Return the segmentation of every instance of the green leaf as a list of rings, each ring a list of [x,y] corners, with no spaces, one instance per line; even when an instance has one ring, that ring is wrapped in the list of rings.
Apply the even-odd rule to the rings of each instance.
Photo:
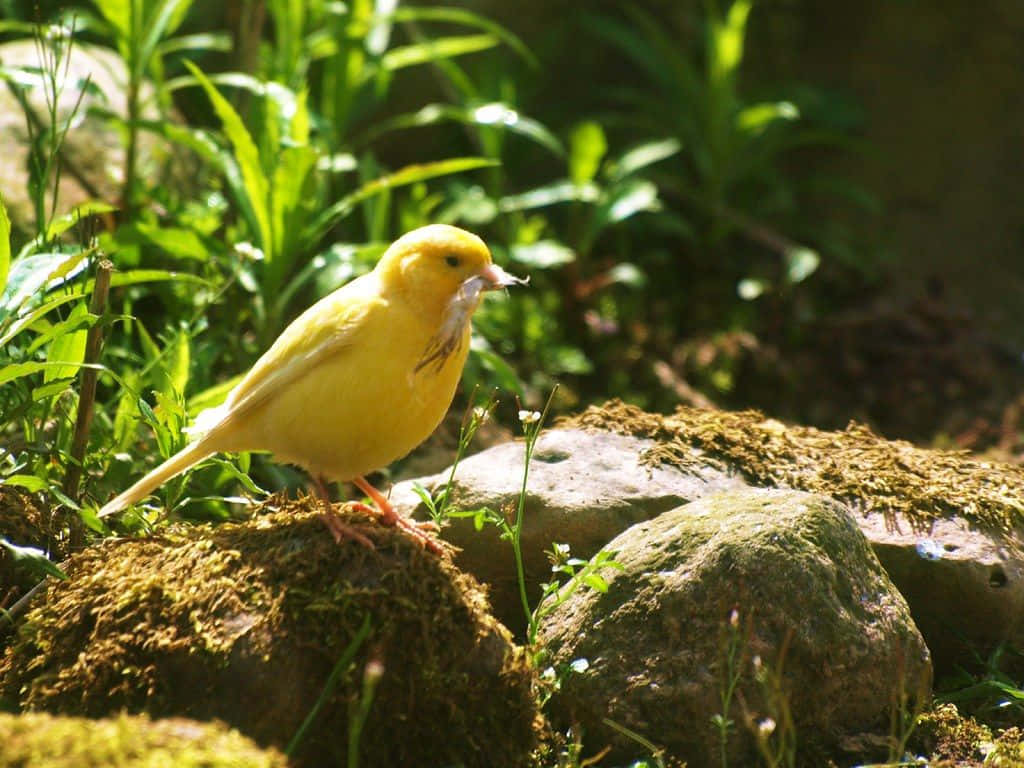
[[[478,34],[435,38],[419,43],[394,48],[381,57],[381,63],[384,69],[390,72],[440,59],[447,59],[492,48],[499,44],[499,38],[491,34]]]
[[[716,82],[731,78],[741,63],[743,55],[746,23],[752,6],[751,0],[735,0],[729,9],[724,21],[718,20],[712,21],[711,36],[711,75]]]
[[[134,225],[129,225],[126,229],[128,234],[137,233],[139,237],[175,257],[202,261],[206,261],[210,255],[210,251],[194,231],[187,229],[175,227],[162,227],[158,225],[138,220]]]
[[[249,212],[253,218],[254,233],[260,240],[259,244],[268,260],[274,258],[270,250],[273,243],[270,214],[268,209],[269,181],[264,173],[258,149],[239,114],[198,67],[186,59],[185,64],[204,90],[221,122],[224,131],[233,149],[234,157],[241,175],[242,187]]]
[[[244,372],[211,387],[195,395],[188,400],[187,407],[187,414],[193,418],[202,411],[222,404],[231,390],[238,384],[245,375]]]
[[[519,244],[511,246],[509,254],[512,259],[533,268],[548,269],[565,265],[576,260],[576,254],[571,248],[562,243],[552,240],[542,240],[531,244]]]
[[[492,102],[480,105],[468,107],[435,103],[426,105],[416,112],[397,116],[377,124],[366,138],[372,138],[391,130],[432,125],[445,121],[454,121],[469,125],[492,126],[520,135],[533,141],[560,157],[565,155],[565,150],[558,138],[541,123],[520,113],[502,102]]]
[[[7,365],[0,368],[0,384],[4,384],[10,381],[32,375],[44,370],[48,367],[47,363],[41,362],[32,361]]]
[[[71,266],[78,266],[81,262],[81,252],[70,254],[57,252],[35,254],[15,260],[9,272],[6,288],[0,298],[0,318],[19,309],[31,299],[42,294],[49,287],[48,283],[66,275]]]
[[[497,161],[478,157],[464,157],[407,166],[391,174],[383,176],[365,184],[322,212],[310,226],[305,237],[307,242],[314,243],[322,237],[338,222],[352,212],[357,204],[387,190],[442,176],[498,165]]]
[[[500,198],[498,205],[501,212],[509,212],[525,210],[567,202],[581,201],[586,202],[595,202],[600,196],[600,188],[593,184],[577,185],[569,181],[559,181],[516,195]]]
[[[624,262],[618,264],[608,271],[607,276],[610,283],[621,284],[636,288],[641,288],[645,286],[647,282],[647,275],[636,265],[629,262]]]
[[[569,171],[571,180],[577,185],[582,185],[592,181],[596,175],[607,149],[607,141],[602,127],[596,122],[588,121],[576,125],[570,135]]]
[[[616,161],[610,164],[609,171],[609,177],[613,180],[621,180],[641,169],[679,153],[683,145],[676,139],[670,138],[642,144],[627,151]]]
[[[787,249],[784,255],[786,266],[786,279],[788,283],[793,284],[800,283],[816,271],[820,263],[820,257],[817,252],[809,248],[801,246]]]
[[[799,119],[800,115],[799,109],[792,102],[786,101],[778,102],[764,102],[751,105],[743,109],[737,114],[736,121],[737,126],[740,130],[753,135],[758,135],[764,132],[771,123],[780,120],[790,121]]]
[[[496,379],[495,383],[499,389],[509,391],[522,397],[526,394],[524,386],[514,368],[493,351],[477,342],[475,338],[470,352],[477,357],[484,368],[489,371]]]
[[[190,364],[190,337],[184,330],[178,332],[161,353],[160,375],[157,385],[164,396],[171,397],[184,393],[189,378]]]
[[[0,197],[0,295],[4,294],[5,289],[10,266],[11,252],[10,242],[11,226],[9,217],[1,195]]]
[[[759,278],[744,278],[737,283],[737,293],[740,298],[746,301],[751,301],[756,299],[767,292],[771,288],[771,284],[767,281]]]
[[[604,220],[609,223],[621,221],[631,217],[637,213],[645,211],[656,211],[660,209],[657,187],[651,182],[639,179],[634,179],[615,189],[612,198],[604,208]]]
[[[51,242],[55,240],[83,219],[95,215],[118,211],[117,207],[103,201],[87,201],[73,207],[69,212],[54,219],[47,228],[44,241]]]
[[[103,17],[111,26],[119,37],[128,38],[131,31],[131,4],[135,0],[94,0],[95,5]]]
[[[398,9],[392,14],[396,21],[418,20],[450,22],[479,28],[499,38],[501,42],[510,47],[532,67],[539,68],[541,64],[520,39],[504,27],[482,16],[462,8],[446,7],[420,7],[406,6]]]
[[[78,367],[84,360],[87,332],[84,328],[57,335],[51,342],[47,351],[47,361],[51,363],[69,363],[69,365],[53,365],[44,372],[43,383],[46,384],[54,381],[72,378],[76,374]],[[71,311],[69,319],[88,320],[88,312],[84,302],[76,305]]]
[[[21,568],[38,577],[51,576],[59,580],[65,580],[67,577],[60,568],[48,559],[42,550],[32,547],[23,547],[12,544],[5,538],[0,537],[0,547],[6,550],[15,566]]]
[[[41,478],[34,475],[24,474],[15,474],[3,478],[0,484],[14,486],[21,488],[31,493],[35,493],[45,491],[48,487],[47,482]]]
[[[54,339],[77,330],[84,326],[86,330],[96,322],[97,317],[86,312],[72,311],[68,318],[51,325],[47,328],[29,344],[25,351],[26,356],[31,356],[39,349],[49,343]]]
[[[0,338],[0,349],[26,328],[30,328],[42,319],[46,314],[60,306],[79,299],[83,296],[91,294],[95,281],[91,279],[82,284],[68,287],[68,293],[54,298],[18,318]],[[203,285],[209,285],[206,280],[193,275],[162,270],[134,270],[129,272],[115,272],[111,278],[111,287],[121,287],[152,282],[173,281],[192,282]],[[0,302],[0,310],[4,306]]]
[[[172,34],[182,22],[192,4],[192,0],[158,0],[154,9],[148,14],[142,26],[145,31],[145,35],[139,47],[139,66],[145,68],[154,54],[160,40],[167,35]]]

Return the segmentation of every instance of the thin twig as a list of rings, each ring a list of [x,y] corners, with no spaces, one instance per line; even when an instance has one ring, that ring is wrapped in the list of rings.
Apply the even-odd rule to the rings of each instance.
[[[84,363],[81,374],[80,390],[77,414],[70,454],[70,462],[65,475],[63,486],[64,493],[71,498],[77,500],[85,456],[94,409],[98,371],[97,367],[102,349],[104,328],[101,320],[106,308],[113,265],[108,259],[101,259],[98,264],[89,312],[98,319],[90,328],[87,335]]]

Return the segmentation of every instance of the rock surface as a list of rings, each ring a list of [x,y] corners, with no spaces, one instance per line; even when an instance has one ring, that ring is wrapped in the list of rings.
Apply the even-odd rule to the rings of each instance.
[[[122,711],[223,720],[261,744],[285,748],[323,694],[325,700],[294,757],[309,766],[345,765],[352,711],[366,696],[366,674],[377,680],[358,747],[364,765],[414,765],[519,766],[534,745],[537,704],[531,689],[535,675],[523,652],[512,644],[507,631],[486,612],[487,604],[475,581],[404,534],[351,513],[345,519],[375,541],[375,550],[346,539],[338,546],[303,502],[278,503],[286,507],[241,524],[189,528],[146,539],[108,540],[73,557],[65,565],[69,580],[52,585],[38,599],[0,663],[0,698],[9,707],[97,717]],[[346,654],[352,661],[341,665],[334,689],[326,681]]]
[[[771,749],[797,734],[804,763],[835,753],[842,738],[866,732],[889,734],[889,706],[902,691],[923,701],[930,693],[930,656],[907,608],[844,507],[830,499],[794,490],[743,490],[715,494],[633,526],[608,545],[624,569],[608,573],[608,592],[579,590],[547,617],[541,628],[542,639],[551,648],[556,669],[586,658],[587,668],[567,674],[554,701],[565,725],[580,722],[591,750],[610,744],[617,759],[644,757],[642,747],[607,725],[606,718],[639,734],[694,768],[721,764],[718,735],[710,720],[718,712],[735,721],[728,742],[729,765],[755,765],[759,725],[774,723],[766,742]],[[733,676],[737,681],[729,712],[723,712],[722,695]]]
[[[113,203],[120,198],[124,172],[124,139],[118,127],[97,114],[89,114],[90,109],[103,110],[123,118],[127,113],[127,76],[123,59],[113,50],[76,41],[65,60],[56,109],[61,125],[73,116],[75,120],[65,139],[56,212],[62,214],[87,200],[98,199]],[[4,179],[4,202],[15,227],[30,232],[35,224],[27,180],[29,137],[24,109],[6,86],[0,90],[0,143],[5,149],[0,155],[0,178]],[[43,67],[35,40],[21,39],[0,44],[0,62],[6,68],[24,68],[30,71]],[[139,175],[152,175],[166,158],[159,142],[148,131],[139,133]],[[26,91],[27,102],[40,126],[46,125],[48,107],[43,86],[39,82]],[[144,119],[154,120],[160,118],[152,87],[146,84],[142,90]],[[52,196],[47,194],[47,206],[52,204]]]
[[[702,467],[681,469],[670,465],[644,466],[642,455],[656,445],[656,441],[611,432],[551,429],[542,433],[535,448],[529,475],[522,542],[525,568],[534,600],[539,594],[539,584],[550,579],[550,564],[545,554],[554,542],[570,544],[573,553],[588,558],[629,526],[687,502],[720,490],[747,487],[741,478],[710,462]],[[489,585],[495,615],[510,627],[522,626],[524,618],[517,587],[511,549],[492,527],[477,532],[469,519],[456,519],[443,532],[444,538],[463,550],[454,559],[457,565]],[[486,506],[513,516],[522,485],[524,446],[521,440],[502,444],[464,459],[458,466],[452,489],[453,507],[471,510]],[[399,511],[423,518],[427,512],[412,488],[412,480],[395,485],[390,500]],[[445,486],[450,471],[416,480],[433,494]]]
[[[567,543],[575,556],[588,558],[629,526],[678,505],[722,490],[762,484],[772,468],[780,486],[791,487],[810,477],[817,492],[826,494],[830,472],[837,478],[833,496],[855,505],[854,518],[911,608],[940,673],[988,656],[1003,643],[1024,647],[1024,537],[1019,526],[1006,528],[958,517],[933,517],[913,522],[892,511],[934,507],[953,511],[960,492],[986,505],[988,520],[1000,519],[999,499],[1006,498],[1005,513],[1009,519],[1024,500],[1024,479],[1015,486],[1013,478],[1024,475],[1018,468],[992,468],[984,462],[881,440],[858,429],[837,434],[786,426],[752,413],[696,417],[690,412],[664,417],[613,404],[598,413],[597,428],[550,429],[541,434],[530,475],[522,546],[533,601],[539,594],[539,584],[551,578],[546,552],[553,542]],[[511,549],[491,528],[477,533],[469,520],[458,520],[442,534],[463,550],[455,562],[489,586],[495,614],[512,629],[522,631],[525,621],[515,580]],[[519,441],[488,449],[460,463],[453,484],[454,506],[468,510],[484,506],[513,514],[520,487],[524,445]],[[409,481],[395,485],[392,499],[403,512],[423,517],[425,512]],[[448,471],[417,481],[434,492],[445,485]],[[690,429],[700,445],[682,445],[676,433]],[[773,466],[760,457],[746,461],[762,444],[774,459]],[[840,468],[825,465],[841,453],[853,454]],[[890,477],[880,472],[891,460],[897,466]],[[973,488],[986,488],[985,497],[971,496]],[[593,411],[582,414],[576,421],[587,423]],[[943,469],[929,476],[929,465]],[[832,459],[822,460],[833,444]],[[848,435],[854,443],[842,446]],[[810,443],[805,454],[801,440]]]

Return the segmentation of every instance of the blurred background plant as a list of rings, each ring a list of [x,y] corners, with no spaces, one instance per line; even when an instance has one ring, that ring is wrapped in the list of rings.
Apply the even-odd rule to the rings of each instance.
[[[318,297],[367,270],[396,235],[432,220],[459,224],[483,235],[500,263],[531,278],[531,288],[483,306],[463,392],[478,386],[517,394],[531,408],[559,382],[558,411],[616,396],[662,411],[681,403],[749,407],[823,426],[841,426],[853,415],[890,424],[897,435],[914,437],[937,401],[859,386],[880,360],[871,342],[904,319],[849,314],[879,287],[887,250],[877,228],[853,226],[880,214],[879,198],[839,171],[835,157],[866,158],[857,104],[819,86],[751,74],[747,54],[757,44],[759,9],[749,0],[664,5],[598,3],[539,28],[522,19],[523,38],[474,7],[400,4],[397,0],[230,0],[216,6],[183,0],[96,0],[74,4],[0,0],[0,74],[14,121],[0,124],[11,148],[0,231],[0,406],[3,426],[0,483],[27,493],[51,495],[99,530],[88,510],[181,444],[180,427],[204,407],[216,404],[289,320]],[[186,515],[226,517],[237,494],[302,483],[300,476],[259,459],[209,461],[195,476],[168,484],[159,503],[131,524],[153,525],[167,508]],[[82,374],[100,371],[80,493],[65,493]],[[101,258],[116,266],[103,314],[89,311]],[[886,381],[903,382],[906,357],[898,351],[880,367]],[[97,326],[106,338],[102,360],[87,359],[87,334]],[[984,367],[957,379],[961,392],[971,392]],[[838,335],[852,352],[834,359]],[[937,337],[949,335],[928,316]]]

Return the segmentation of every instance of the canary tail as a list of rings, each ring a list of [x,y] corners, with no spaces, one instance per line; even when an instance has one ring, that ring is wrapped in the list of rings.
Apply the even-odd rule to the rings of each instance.
[[[117,512],[147,496],[162,484],[193,466],[216,451],[207,440],[200,439],[190,444],[154,469],[129,488],[103,506],[99,511],[99,517],[104,517]]]

